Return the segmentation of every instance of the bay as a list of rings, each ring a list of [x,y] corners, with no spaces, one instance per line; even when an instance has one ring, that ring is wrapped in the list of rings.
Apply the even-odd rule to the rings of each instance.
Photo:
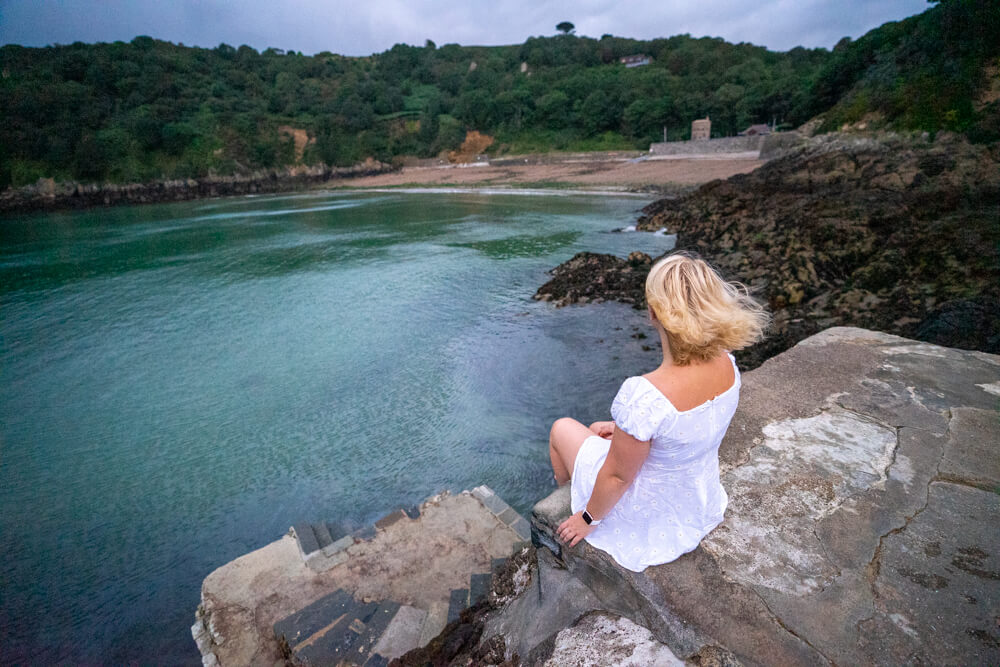
[[[604,419],[621,379],[653,368],[659,356],[630,335],[645,329],[643,314],[619,303],[556,308],[530,299],[551,268],[580,251],[659,254],[672,247],[673,237],[611,231],[632,224],[644,198],[557,193],[392,192],[318,192],[35,215],[0,220],[0,514],[2,588],[0,657],[2,662],[199,662],[189,631],[203,578],[214,568],[278,538],[298,521],[334,520],[358,527],[445,489],[456,491],[487,483],[522,513],[551,489],[546,431],[557,416]]]

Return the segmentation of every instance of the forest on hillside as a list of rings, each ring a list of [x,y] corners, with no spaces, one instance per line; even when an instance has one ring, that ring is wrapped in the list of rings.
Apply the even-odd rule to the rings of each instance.
[[[786,52],[686,35],[643,41],[604,35],[600,40],[568,34],[530,38],[520,46],[476,47],[399,44],[382,53],[366,57],[343,57],[327,51],[310,57],[298,52],[221,44],[213,49],[186,47],[140,35],[128,43],[74,44],[35,48],[7,45],[0,49],[0,187],[26,185],[44,176],[64,180],[131,182],[241,172],[302,162],[348,165],[370,157],[387,162],[398,156],[430,157],[458,147],[469,130],[494,136],[493,152],[646,148],[666,131],[670,140],[687,139],[692,118],[711,116],[714,136],[730,136],[752,123],[775,122],[791,127],[829,109],[828,127],[877,114],[893,127],[966,131],[984,141],[1000,137],[995,120],[996,100],[982,108],[974,102],[997,62],[997,3],[985,0],[946,0],[920,15],[876,29],[854,42],[845,38],[833,50],[796,48]],[[289,130],[304,130],[310,139],[298,157]],[[619,61],[623,56],[648,55],[650,64],[630,69]]]

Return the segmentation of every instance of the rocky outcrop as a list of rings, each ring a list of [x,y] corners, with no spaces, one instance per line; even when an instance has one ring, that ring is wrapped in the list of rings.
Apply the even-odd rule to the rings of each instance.
[[[954,135],[942,134],[933,142],[922,137],[825,135],[808,141],[751,173],[709,183],[685,197],[655,201],[644,209],[638,228],[677,233],[677,248],[696,252],[716,265],[727,277],[745,282],[770,306],[776,318],[768,340],[743,353],[740,362],[749,368],[825,327],[840,325],[861,326],[961,348],[1000,352],[1000,145],[976,146]],[[607,284],[611,261],[589,258],[587,269],[574,266],[575,258],[555,271],[560,285],[545,285],[549,299],[562,303],[598,298],[603,290],[582,287],[582,283]],[[641,280],[633,280],[636,291],[621,300],[641,304]],[[605,298],[620,298],[613,289]]]
[[[136,204],[186,200],[211,197],[281,192],[295,190],[323,184],[338,179],[372,175],[394,171],[393,166],[370,159],[354,166],[341,168],[322,165],[289,167],[284,169],[259,170],[248,173],[223,176],[209,176],[198,179],[175,179],[144,183],[118,184],[87,184],[72,182],[56,182],[52,179],[40,179],[36,184],[16,189],[10,188],[0,193],[0,213],[10,213],[129,204]]]
[[[606,554],[583,541],[572,549],[557,541],[554,530],[570,513],[568,486],[536,504],[531,520],[538,561],[528,591],[486,619],[482,642],[504,643],[509,658],[516,652],[527,664],[543,664],[556,649],[561,630],[598,611],[613,612],[649,629],[655,639],[688,664],[766,665],[879,664],[994,664],[1000,661],[1000,634],[995,622],[1000,603],[1000,495],[1000,421],[996,405],[1000,389],[1000,356],[950,349],[856,328],[832,328],[808,339],[744,376],[741,403],[720,449],[722,482],[730,498],[725,520],[693,551],[672,562],[635,573],[621,568]]]
[[[616,256],[586,252],[577,253],[573,258],[552,270],[552,279],[539,288],[534,296],[535,300],[552,301],[558,307],[573,303],[583,303],[613,300],[631,304],[638,309],[644,307],[644,285],[652,260],[649,255],[637,251],[630,254],[627,261]]]

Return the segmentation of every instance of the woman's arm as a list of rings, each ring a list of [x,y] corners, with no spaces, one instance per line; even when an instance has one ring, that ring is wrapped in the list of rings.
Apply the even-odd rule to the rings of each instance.
[[[590,430],[599,436],[606,439],[611,438],[614,430],[615,424],[613,421],[598,421],[593,423],[589,427]]]
[[[651,443],[637,440],[619,428],[615,427],[608,455],[598,474],[592,494],[585,508],[594,519],[599,520],[604,518],[617,503],[630,485],[648,456]],[[570,517],[560,525],[557,531],[562,541],[570,541],[571,548],[589,534],[593,527],[587,524],[583,519],[581,510]]]

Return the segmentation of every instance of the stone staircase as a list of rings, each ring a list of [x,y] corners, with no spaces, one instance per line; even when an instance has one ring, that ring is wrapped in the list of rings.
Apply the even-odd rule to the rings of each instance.
[[[424,646],[440,634],[448,624],[458,619],[462,611],[484,599],[489,593],[493,573],[503,566],[506,559],[494,559],[492,572],[474,573],[469,577],[469,588],[452,589],[448,604],[432,603],[425,609],[388,600],[365,602],[356,600],[350,592],[340,588],[276,623],[274,627],[275,638],[293,665],[338,665],[381,666],[415,648]]]
[[[372,599],[362,591],[363,585],[338,588],[273,624],[273,631],[281,652],[293,665],[383,665],[411,650],[428,644],[450,623],[458,619],[462,611],[482,600],[489,594],[493,576],[506,561],[506,557],[491,557],[486,568],[471,562],[462,563],[467,572],[447,572],[453,582],[459,574],[466,585],[460,588],[437,588],[430,586],[406,596],[406,600]],[[363,559],[362,550],[378,536],[404,527],[400,522],[414,522],[421,517],[420,508],[415,506],[394,511],[370,526],[350,532],[333,522],[305,523],[294,525],[291,530],[303,561],[313,572],[324,573],[340,566],[350,568],[352,558]],[[514,544],[511,553],[530,543],[529,523],[485,485],[470,492],[481,504],[478,515],[466,513],[460,519],[467,531],[469,522],[493,521],[499,530],[513,533],[505,544]]]

